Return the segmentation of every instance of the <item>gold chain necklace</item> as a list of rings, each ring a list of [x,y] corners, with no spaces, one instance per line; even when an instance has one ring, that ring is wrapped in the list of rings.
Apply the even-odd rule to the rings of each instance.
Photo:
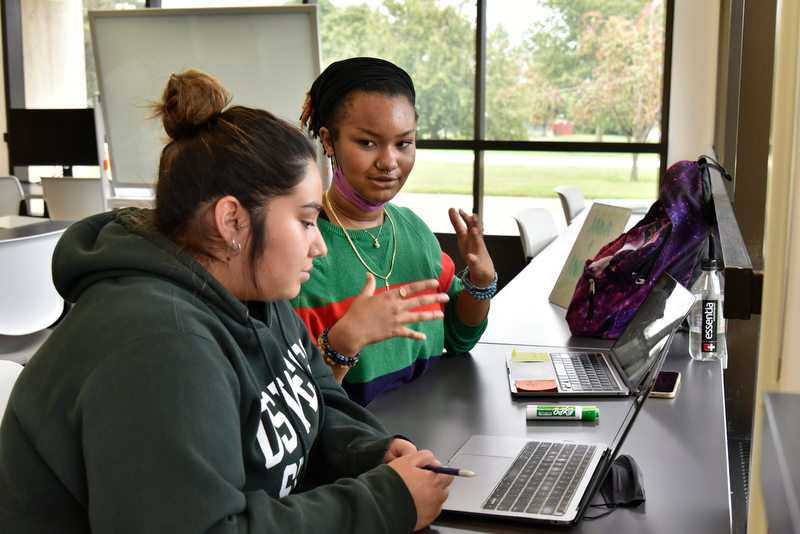
[[[374,241],[374,248],[380,248],[379,240],[382,230],[383,224],[379,224],[379,231],[376,237],[373,235],[365,228],[361,230],[365,231]],[[354,225],[357,225],[357,223],[345,215],[341,213],[342,217],[343,217]],[[328,203],[330,207],[330,202],[328,198]],[[331,210],[333,213],[333,209],[331,206]],[[326,197],[327,200],[327,195]],[[327,190],[326,193],[327,194]]]
[[[358,258],[368,271],[377,277],[384,280],[387,289],[390,287],[389,278],[393,270],[396,254],[396,246],[397,244],[395,226],[392,219],[384,207],[384,212],[392,227],[393,239],[393,253],[389,272],[384,276],[377,273],[369,267],[360,254],[346,229],[342,224],[329,198],[328,190],[325,194],[326,201],[330,210],[337,222],[344,232],[347,239]]]

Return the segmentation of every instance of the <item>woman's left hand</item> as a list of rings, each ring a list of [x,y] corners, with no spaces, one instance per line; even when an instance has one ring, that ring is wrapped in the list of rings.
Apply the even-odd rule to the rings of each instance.
[[[383,461],[384,464],[388,464],[392,461],[405,455],[417,452],[416,446],[412,443],[406,440],[398,438],[396,438],[391,441],[390,446],[385,455]]]
[[[494,264],[489,254],[484,241],[483,232],[479,218],[477,214],[469,214],[460,209],[449,208],[449,217],[455,231],[460,253],[469,269],[471,283],[479,287],[484,287],[489,285],[493,282],[495,274]]]

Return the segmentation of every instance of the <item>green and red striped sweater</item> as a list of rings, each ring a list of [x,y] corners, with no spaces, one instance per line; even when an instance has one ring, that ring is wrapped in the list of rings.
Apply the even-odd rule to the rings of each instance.
[[[454,307],[461,286],[452,259],[442,251],[435,236],[420,218],[409,209],[388,204],[384,207],[394,223],[397,242],[394,266],[389,281],[391,289],[418,280],[439,279],[439,292],[448,292],[450,299],[449,303],[433,305],[444,311],[445,319],[412,324],[408,327],[423,332],[428,339],[421,341],[404,338],[395,338],[364,347],[360,362],[349,370],[342,385],[352,399],[365,406],[384,392],[416,379],[434,364],[445,350],[450,354],[461,354],[473,349],[486,327],[486,320],[477,325],[468,325],[460,320]],[[309,329],[314,340],[324,329],[334,325],[344,314],[363,287],[367,270],[356,255],[341,228],[320,217],[317,221],[328,248],[328,255],[315,259],[310,280],[302,285],[300,294],[290,302]],[[380,248],[373,248],[378,229],[362,230],[347,230],[365,263],[378,274],[385,275],[391,268],[394,238],[390,221],[385,220],[379,236]],[[386,291],[385,282],[376,276],[376,292]]]

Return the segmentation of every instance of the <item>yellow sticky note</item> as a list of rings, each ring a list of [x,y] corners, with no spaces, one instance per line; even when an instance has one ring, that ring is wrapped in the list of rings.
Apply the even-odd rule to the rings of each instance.
[[[515,348],[512,352],[512,361],[517,362],[550,362],[549,354],[545,352],[525,352],[517,351]]]

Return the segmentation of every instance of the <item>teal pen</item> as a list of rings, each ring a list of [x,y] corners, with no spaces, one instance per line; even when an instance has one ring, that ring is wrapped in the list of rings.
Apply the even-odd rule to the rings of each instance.
[[[476,476],[474,472],[468,470],[438,466],[428,465],[423,468],[437,473],[453,475],[454,476],[471,477]]]
[[[527,405],[526,412],[526,419],[531,420],[586,420],[593,421],[599,418],[599,409],[595,406],[567,406],[553,405],[549,406],[535,405]]]

